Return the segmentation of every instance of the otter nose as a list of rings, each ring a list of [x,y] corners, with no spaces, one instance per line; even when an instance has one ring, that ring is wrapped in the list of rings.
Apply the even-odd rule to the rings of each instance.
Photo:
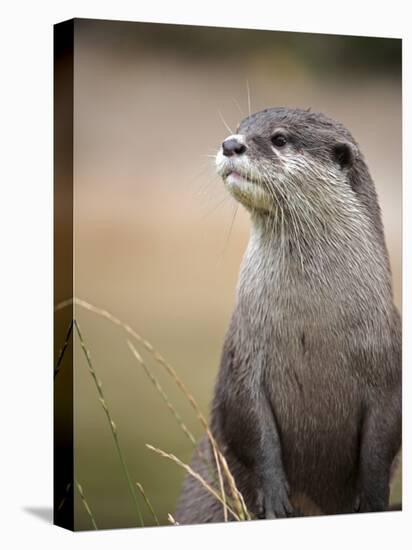
[[[237,139],[233,138],[227,138],[222,144],[223,155],[224,155],[228,157],[235,155],[239,155],[243,154],[246,150],[246,146],[238,141]]]

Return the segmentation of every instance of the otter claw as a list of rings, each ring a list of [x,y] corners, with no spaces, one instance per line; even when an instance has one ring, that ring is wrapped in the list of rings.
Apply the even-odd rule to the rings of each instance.
[[[257,517],[260,519],[267,519],[284,518],[293,516],[295,513],[294,509],[289,500],[288,495],[287,487],[286,486],[272,490],[264,495],[262,491],[259,496],[259,501]]]

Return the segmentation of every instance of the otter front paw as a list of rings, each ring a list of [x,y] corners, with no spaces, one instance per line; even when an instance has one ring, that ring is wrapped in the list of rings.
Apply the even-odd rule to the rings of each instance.
[[[257,517],[261,519],[269,519],[290,517],[294,515],[294,510],[289,500],[289,487],[286,481],[280,484],[272,485],[270,487],[260,491],[258,497],[258,512]]]

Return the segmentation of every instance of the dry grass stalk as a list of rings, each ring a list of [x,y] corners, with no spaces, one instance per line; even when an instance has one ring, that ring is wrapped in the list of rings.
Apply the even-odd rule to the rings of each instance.
[[[142,485],[138,482],[136,482],[136,486],[137,486],[145,502],[155,521],[157,525],[160,525],[158,518],[151,503],[144,490]]]
[[[145,372],[155,387],[162,397],[167,406],[177,421],[180,427],[194,446],[196,446],[196,439],[184,423],[180,415],[172,404],[158,381],[147,366],[139,353],[130,341],[131,340],[127,340],[128,345],[136,359],[143,368]],[[224,521],[228,521],[226,502],[226,497],[220,463],[217,454],[216,449],[213,449],[215,461],[217,468],[218,477],[220,490],[222,495],[224,516]],[[207,467],[209,467],[209,463],[202,453],[198,451],[201,459],[203,460]]]
[[[228,467],[227,461],[219,449],[217,443],[210,430],[206,419],[195,400],[182,380],[180,379],[175,370],[152,345],[152,344],[138,334],[131,326],[112,315],[109,311],[97,307],[79,298],[74,298],[74,303],[85,309],[105,318],[120,327],[128,333],[150,353],[151,353],[157,362],[165,369],[188,400],[202,426],[205,430],[211,444],[219,478],[219,485],[224,487],[221,477],[221,465],[228,481],[237,510],[241,519],[251,519],[243,498]],[[73,303],[73,300],[67,300],[55,306],[55,311],[63,308]],[[223,502],[226,498],[222,498]]]
[[[152,446],[151,444],[146,444],[146,447],[159,455],[172,461],[182,468],[190,475],[194,478],[211,494],[223,505],[225,506],[227,510],[236,520],[240,521],[240,517],[236,513],[227,503],[225,503],[219,493],[214,490],[213,487],[208,484],[201,475],[196,472],[187,464],[183,462],[177,457],[171,453],[167,453],[160,449]]]
[[[169,524],[170,522],[171,524],[176,526],[180,525],[169,512],[168,517]]]
[[[64,496],[63,497],[60,502],[59,507],[58,505],[57,511],[60,511],[64,504],[66,500],[69,493],[69,491],[72,485],[71,481],[70,483],[67,484]]]
[[[237,487],[226,460],[223,454],[221,452],[219,456],[225,471],[231,491],[233,497],[236,503],[238,508],[239,514],[242,520],[251,520],[252,518],[247,508],[242,494]]]
[[[60,350],[59,354],[54,371],[54,377],[55,379],[60,370],[63,357],[69,343],[70,338],[72,333],[73,325],[73,319],[70,323],[65,339],[64,343],[61,349]]]
[[[227,462],[223,455],[219,449],[216,440],[211,432],[207,421],[196,401],[176,372],[174,368],[156,351],[154,355],[157,361],[164,367],[174,380],[177,385],[188,400],[196,414],[197,417],[206,432],[212,448],[213,455],[215,459],[216,467],[219,478],[219,484],[223,489],[224,485],[222,480],[220,464],[222,466],[232,492],[232,495],[235,502],[238,513],[246,519],[250,517],[244,505],[244,500],[236,486],[235,481],[228,467]]]
[[[139,353],[130,341],[131,340],[127,340],[128,345],[133,355],[138,362],[143,368],[148,377],[159,393],[163,399],[168,408],[175,418],[180,427],[192,444],[196,446],[196,440],[194,436],[187,427],[183,421],[183,420],[178,412],[170,401],[156,377],[155,377],[147,366]]]
[[[76,301],[71,298],[58,303],[54,308],[54,312],[59,311],[69,306],[70,305],[74,305],[72,304]]]
[[[143,518],[140,509],[135,490],[133,486],[129,472],[121,450],[118,438],[116,425],[111,416],[102,388],[102,384],[97,375],[92,363],[89,351],[85,345],[77,320],[74,320],[74,324],[79,337],[80,343],[88,365],[88,369],[92,377],[98,392],[100,402],[108,420],[111,431],[121,464],[134,502],[139,522],[143,527],[144,525]]]
[[[76,479],[76,485],[84,507],[90,518],[94,529],[98,531],[98,528],[92,512],[85,498],[84,493],[82,487]]]

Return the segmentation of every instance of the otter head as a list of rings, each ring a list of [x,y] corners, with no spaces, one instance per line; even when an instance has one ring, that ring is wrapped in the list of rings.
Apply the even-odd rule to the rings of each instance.
[[[354,200],[355,188],[352,170],[360,156],[357,146],[348,130],[342,125],[321,114],[298,109],[278,108],[271,108],[249,116],[242,121],[234,134],[224,140],[216,156],[216,167],[230,193],[249,210],[256,214],[276,214],[281,208],[282,214],[290,212],[298,216],[305,211],[319,212],[322,208],[330,212],[339,209],[339,204],[349,204]]]

